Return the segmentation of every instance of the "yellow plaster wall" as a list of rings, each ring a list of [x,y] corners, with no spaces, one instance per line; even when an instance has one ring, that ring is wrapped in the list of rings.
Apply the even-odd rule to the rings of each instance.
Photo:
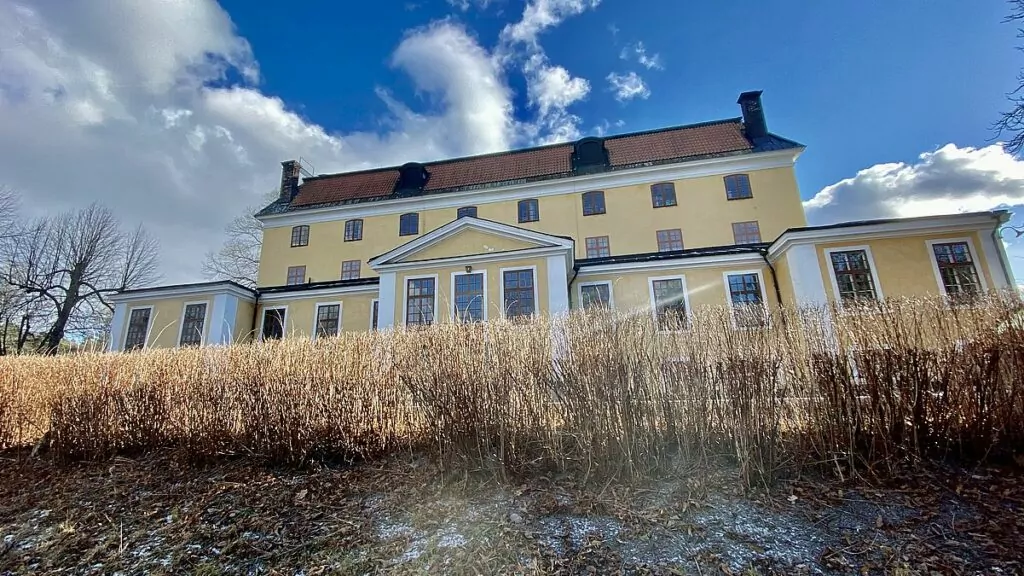
[[[260,304],[260,314],[257,318],[261,330],[263,310],[269,308],[287,307],[285,322],[285,332],[290,337],[301,337],[308,338],[312,336],[314,327],[315,311],[318,304],[341,303],[341,331],[345,332],[368,331],[370,326],[371,301],[377,298],[377,291],[361,293],[305,297]]]
[[[726,199],[723,175],[676,180],[677,207],[652,208],[649,184],[605,190],[606,215],[583,216],[581,194],[592,189],[583,187],[566,194],[539,198],[540,221],[518,224],[518,200],[482,203],[467,199],[466,205],[477,205],[479,217],[551,234],[572,237],[576,240],[576,258],[586,257],[585,237],[608,235],[612,255],[657,251],[656,230],[681,228],[685,246],[690,248],[733,244],[731,222],[754,220],[759,222],[763,241],[771,241],[785,229],[806,224],[793,167],[748,171],[754,198],[730,201]],[[341,212],[336,221],[311,224],[308,247],[290,248],[291,227],[265,227],[258,283],[261,287],[285,284],[288,266],[305,265],[307,276],[316,281],[339,279],[342,260],[362,260],[361,275],[369,278],[375,275],[365,262],[417,237],[398,235],[399,217],[404,210],[396,208],[395,213],[363,218],[363,241],[343,242],[345,215]],[[420,212],[420,235],[438,228],[456,219],[457,207]]]
[[[237,343],[249,341],[251,339],[253,331],[253,316],[255,303],[239,300],[237,305],[236,316],[232,334],[233,341]]]
[[[829,300],[834,301],[836,297],[833,287],[829,260],[824,253],[827,249],[866,245],[870,247],[883,297],[915,297],[941,295],[942,291],[935,277],[932,253],[926,243],[930,240],[950,240],[969,238],[972,244],[976,268],[989,287],[993,286],[988,264],[982,249],[981,239],[976,231],[953,231],[938,234],[918,235],[869,240],[852,240],[820,244],[816,246],[821,274]]]
[[[782,300],[784,306],[790,307],[795,305],[795,292],[790,273],[787,259],[781,256],[773,265],[778,282]]]
[[[132,302],[127,304],[127,311],[121,333],[122,342],[117,343],[122,346],[126,337],[132,309],[143,307],[152,307],[150,315],[150,326],[146,348],[172,348],[178,345],[180,323],[185,303],[199,303],[203,302],[207,303],[206,318],[204,325],[204,341],[208,335],[211,322],[212,306],[212,298],[192,297],[190,298],[166,298]]]
[[[487,319],[501,318],[503,312],[500,292],[501,270],[536,266],[534,281],[537,288],[536,306],[538,313],[542,315],[549,312],[548,299],[547,262],[544,257],[503,261],[473,265],[473,272],[486,271],[485,286],[487,301],[485,307]],[[451,321],[453,315],[452,292],[452,272],[465,272],[464,266],[452,266],[440,267],[397,273],[395,320],[395,326],[405,325],[405,317],[403,313],[407,281],[411,277],[437,274],[437,306],[435,312],[435,318],[437,322]]]
[[[684,276],[690,306],[693,310],[703,306],[721,306],[729,303],[728,296],[723,277],[723,273],[757,270],[761,272],[764,290],[769,304],[774,306],[778,303],[772,282],[770,269],[763,265],[742,265],[723,267],[676,268],[671,269],[579,276],[573,286],[572,299],[574,308],[579,308],[579,284],[600,281],[610,281],[612,285],[612,295],[615,309],[623,311],[649,311],[652,307],[649,284],[649,278]]]
[[[470,255],[505,252],[539,247],[536,243],[529,242],[513,238],[504,237],[478,230],[465,229],[439,243],[416,252],[401,261],[409,262]]]

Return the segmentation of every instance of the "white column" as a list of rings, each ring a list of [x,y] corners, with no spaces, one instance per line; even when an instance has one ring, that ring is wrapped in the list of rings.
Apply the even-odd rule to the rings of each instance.
[[[794,289],[795,302],[796,306],[825,306],[828,301],[822,276],[816,247],[810,244],[792,246],[787,252],[786,258],[790,276]]]
[[[393,272],[385,272],[380,275],[378,303],[378,329],[381,330],[393,327],[395,323],[394,313],[396,306],[396,293],[397,273]]]
[[[124,337],[124,327],[126,319],[127,309],[127,304],[122,302],[115,305],[114,312],[110,327],[110,339],[108,347],[108,351],[121,351]]]

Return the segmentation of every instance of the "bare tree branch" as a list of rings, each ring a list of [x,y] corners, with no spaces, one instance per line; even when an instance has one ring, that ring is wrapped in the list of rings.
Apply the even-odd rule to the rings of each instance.
[[[1024,150],[1024,68],[1016,75],[1017,87],[1006,95],[1012,106],[1010,110],[1002,113],[999,119],[993,124],[992,129],[996,131],[995,139],[999,139],[1006,135],[1010,138],[1004,142],[1004,149],[1015,155]],[[1024,21],[1024,0],[1008,0],[1012,11],[1003,19],[1003,23],[1014,23]],[[1017,28],[1017,39],[1024,39],[1024,29]],[[1017,50],[1024,50],[1024,46],[1020,46]]]
[[[259,264],[259,259],[263,236],[261,223],[252,216],[260,207],[247,206],[243,213],[231,221],[225,228],[227,239],[220,249],[215,252],[208,252],[202,268],[204,276],[211,279],[230,280],[251,287],[255,287]],[[265,203],[270,203],[278,194],[274,190],[265,197]]]

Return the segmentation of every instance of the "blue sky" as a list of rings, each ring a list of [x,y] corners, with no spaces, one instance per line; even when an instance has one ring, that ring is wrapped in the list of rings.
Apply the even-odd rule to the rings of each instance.
[[[571,108],[590,129],[604,121],[626,123],[614,132],[633,131],[739,115],[734,96],[746,89],[763,89],[770,128],[809,146],[800,163],[800,184],[805,197],[876,162],[912,161],[920,153],[951,142],[964,146],[986,146],[994,136],[989,127],[1005,104],[1004,93],[1012,89],[1019,60],[1012,27],[1001,23],[1007,7],[1001,2],[924,1],[888,2],[810,2],[804,1],[668,2],[653,0],[604,0],[595,8],[570,19],[540,38],[549,59],[593,84],[589,97]],[[285,18],[278,3],[228,0],[221,2],[259,59],[263,92],[281,97],[291,107],[328,129],[340,131],[374,129],[386,109],[373,88],[386,86],[401,100],[426,109],[406,76],[387,65],[390,56],[407,31],[441,18],[454,18],[468,26],[484,46],[495,46],[502,28],[522,15],[523,2],[504,0],[463,11],[444,0],[360,2],[304,1]],[[617,102],[603,80],[610,72],[638,72],[651,91],[649,99]],[[665,70],[651,70],[619,57],[622,49],[641,41],[649,54],[659,54]],[[520,112],[526,108],[524,79],[509,75]]]
[[[143,222],[161,241],[165,281],[198,280],[203,255],[223,241],[223,228],[232,217],[264,202],[279,179],[280,161],[302,155],[324,173],[499,150],[602,133],[618,133],[738,116],[737,94],[762,88],[769,129],[808,146],[798,165],[799,185],[811,223],[1008,208],[1024,214],[1024,163],[994,144],[991,128],[1023,62],[1013,27],[1001,22],[1009,5],[1001,1],[910,0],[893,2],[776,1],[672,2],[645,0],[381,0],[373,2],[307,0],[289,4],[252,0],[211,0],[68,2],[64,0],[0,0],[0,184],[20,191],[28,215],[50,213],[98,200],[112,207],[126,223]],[[1008,245],[1018,278],[1024,278],[1024,241]]]

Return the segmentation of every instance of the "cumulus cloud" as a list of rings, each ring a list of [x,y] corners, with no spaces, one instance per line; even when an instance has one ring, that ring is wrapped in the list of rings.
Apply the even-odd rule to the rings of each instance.
[[[505,26],[501,33],[495,57],[506,64],[518,62],[526,81],[529,105],[537,112],[534,120],[520,125],[520,132],[533,143],[543,144],[578,139],[581,135],[580,127],[581,118],[567,110],[571,105],[586,98],[591,88],[588,80],[572,76],[566,68],[551,64],[539,41],[539,35],[544,31],[559,25],[566,19],[598,6],[600,0],[529,0],[520,20]]]
[[[861,170],[854,176],[825,187],[812,198],[803,203],[810,224],[821,224],[864,219],[923,216],[998,209],[1019,209],[1024,203],[1024,162],[1008,153],[998,144],[980,148],[960,147],[951,143],[934,151],[922,153],[914,163],[883,163]],[[1018,281],[1024,281],[1024,240],[1008,232],[1003,234],[1011,266]],[[1021,227],[1024,223],[1018,214],[1011,222]]]
[[[649,98],[651,92],[641,77],[634,72],[631,71],[625,74],[610,73],[606,78],[614,95],[615,99],[621,102],[625,102],[636,98],[645,99]]]
[[[878,164],[862,170],[854,176],[825,187],[803,205],[811,223],[828,223],[837,221],[892,217],[904,217],[986,210],[1024,204],[1024,162],[1010,155],[999,145],[976,148],[947,144],[937,150],[921,154],[915,163],[892,163]]]
[[[652,55],[648,55],[645,45],[639,41],[634,44],[626,45],[620,52],[620,58],[629,61],[634,60],[641,65],[650,70],[663,70],[664,68],[660,54],[656,53]]]
[[[0,153],[0,182],[21,192],[26,210],[35,215],[81,206],[95,200],[108,205],[126,222],[144,221],[161,241],[164,278],[170,282],[197,280],[203,253],[220,244],[222,227],[245,206],[256,202],[278,182],[280,160],[301,156],[313,161],[320,173],[506,149],[516,142],[511,96],[500,64],[460,25],[445,21],[408,33],[396,49],[390,63],[410,76],[417,90],[429,99],[429,111],[414,111],[384,90],[377,90],[390,112],[382,132],[333,133],[297,114],[281,101],[258,90],[259,68],[247,42],[237,34],[228,15],[212,0],[185,0],[178,2],[138,2],[131,0],[71,3],[49,0],[30,3],[0,0]],[[222,88],[229,76],[242,81]]]
[[[453,7],[465,12],[474,6],[482,10],[486,9],[492,2],[492,0],[447,0],[447,3]]]

